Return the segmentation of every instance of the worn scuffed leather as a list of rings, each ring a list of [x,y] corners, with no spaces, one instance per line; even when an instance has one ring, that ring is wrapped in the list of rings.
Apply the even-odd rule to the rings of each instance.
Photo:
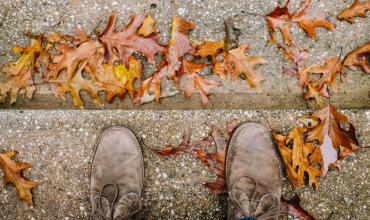
[[[226,162],[226,179],[228,188],[229,196],[228,219],[239,219],[245,216],[254,216],[258,219],[269,219],[270,214],[275,214],[280,208],[280,201],[282,186],[282,180],[280,160],[275,150],[273,142],[270,134],[265,127],[258,123],[250,122],[243,124],[236,129],[230,142]],[[264,214],[268,211],[271,212],[266,215]]]
[[[142,154],[139,144],[134,134],[127,128],[115,126],[107,129],[102,133],[97,143],[91,170],[91,179],[90,186],[92,206],[93,215],[94,219],[126,219],[130,214],[134,210],[141,206],[140,199],[143,186],[143,174],[144,170]],[[117,200],[113,201],[118,188]],[[112,211],[109,210],[113,203]],[[104,188],[101,196],[102,187]],[[101,205],[100,210],[99,201]]]

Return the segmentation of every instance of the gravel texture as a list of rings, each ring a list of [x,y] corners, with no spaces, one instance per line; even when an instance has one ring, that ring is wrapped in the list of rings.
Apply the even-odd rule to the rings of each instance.
[[[203,183],[216,178],[208,169],[190,155],[182,154],[175,159],[159,157],[152,149],[162,148],[166,144],[179,144],[185,128],[191,128],[194,140],[209,133],[211,124],[223,127],[226,121],[236,118],[241,122],[248,121],[258,121],[266,124],[256,111],[231,110],[163,111],[109,111],[16,111],[0,111],[0,149],[17,149],[20,153],[16,160],[32,162],[34,168],[25,172],[25,176],[38,181],[39,185],[34,191],[34,207],[18,200],[14,188],[9,186],[0,189],[0,219],[86,219],[90,217],[91,207],[89,199],[89,169],[93,153],[93,147],[97,138],[103,129],[113,125],[124,125],[133,130],[139,139],[144,153],[145,169],[145,186],[143,196],[143,211],[144,219],[223,219],[226,214],[227,203],[226,196],[213,196]],[[369,212],[368,192],[369,188],[369,171],[370,111],[359,110],[357,111],[344,111],[356,128],[360,144],[364,148],[354,155],[344,160],[342,167],[342,172],[332,171],[325,178],[320,179],[320,191],[306,188],[297,191],[302,197],[302,205],[318,219],[367,219]],[[283,132],[290,130],[298,116],[306,112],[287,110],[276,110],[274,111],[262,111],[272,127]],[[293,196],[286,179],[284,185],[284,195],[288,197]]]
[[[293,98],[293,103],[301,103],[301,91],[295,78],[285,76],[281,73],[282,67],[291,65],[284,58],[283,54],[279,52],[275,45],[267,45],[269,36],[264,16],[271,11],[279,4],[283,4],[283,1],[260,0],[227,0],[223,1],[211,0],[176,1],[170,0],[117,0],[113,1],[95,0],[58,0],[54,1],[26,0],[1,0],[0,5],[0,62],[6,62],[12,59],[12,54],[8,50],[18,44],[26,44],[29,40],[23,36],[23,32],[40,33],[59,32],[65,34],[72,34],[75,27],[82,28],[91,32],[101,22],[98,29],[103,29],[111,11],[116,10],[125,24],[133,14],[146,11],[153,15],[157,21],[156,27],[160,33],[159,38],[163,44],[167,44],[170,36],[171,20],[174,15],[179,15],[195,23],[197,27],[191,34],[191,38],[196,41],[213,40],[220,40],[224,38],[223,21],[228,18],[234,18],[236,26],[243,30],[240,39],[240,44],[250,44],[249,54],[261,56],[269,62],[257,67],[257,72],[267,79],[262,83],[264,104],[268,107],[275,105],[274,101],[286,103]],[[293,24],[291,29],[294,42],[297,42],[301,47],[310,49],[310,55],[306,62],[307,66],[318,63],[323,64],[323,58],[346,54],[369,40],[370,36],[370,18],[362,18],[356,19],[354,24],[337,21],[334,16],[350,5],[353,1],[327,1],[313,0],[308,15],[316,16],[326,12],[329,18],[336,26],[335,31],[328,31],[322,28],[317,28],[318,40],[309,39],[304,31]],[[359,71],[353,71],[346,70],[348,74],[348,83],[340,83],[339,94],[335,96],[336,102],[344,108],[358,108],[370,106],[368,94],[370,87],[370,77]],[[215,94],[239,94],[247,99],[239,101],[247,103],[247,107],[253,107],[253,103],[247,101],[256,95],[254,89],[247,87],[245,80],[239,79],[235,81],[222,81],[222,86],[211,92]],[[165,96],[174,96],[174,89],[173,83],[164,83],[161,90]],[[47,86],[39,86],[37,94],[51,94],[52,90]],[[290,10],[295,10],[299,5],[300,0],[291,0]],[[339,101],[349,97],[355,98],[346,105]],[[153,67],[146,65],[146,76],[153,71]],[[215,105],[223,100],[215,98]],[[205,74],[209,73],[210,67],[202,72]],[[213,75],[209,77],[219,80],[217,76]],[[257,103],[262,107],[262,103]],[[58,108],[57,104],[54,108]]]

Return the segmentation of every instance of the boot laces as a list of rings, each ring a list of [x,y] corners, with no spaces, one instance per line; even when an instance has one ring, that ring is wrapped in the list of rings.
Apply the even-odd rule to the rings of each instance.
[[[255,186],[253,193],[250,199],[248,197],[244,192],[238,189],[232,189],[229,193],[229,198],[230,202],[234,205],[243,216],[248,216],[256,218],[258,220],[266,220],[280,217],[285,215],[281,209],[281,203],[278,194],[274,193],[268,193],[260,198],[271,195],[274,201],[268,209],[268,210],[263,213],[256,216],[256,210],[263,200],[255,199],[258,187],[258,182],[253,178],[249,176],[241,176],[237,181],[241,180],[243,178],[248,178],[252,180]],[[243,206],[245,199],[249,199],[249,205],[247,208]],[[235,196],[238,194],[239,196]]]
[[[97,211],[97,215],[105,220],[114,220],[114,207],[118,205],[133,204],[130,206],[135,208],[132,210],[130,209],[129,213],[123,219],[127,219],[133,216],[138,213],[141,209],[141,201],[139,197],[136,193],[130,193],[135,195],[134,198],[133,198],[129,196],[126,197],[124,202],[120,201],[121,202],[117,202],[117,200],[119,193],[119,188],[117,184],[111,183],[108,183],[104,184],[99,194],[99,196],[97,196],[98,202]],[[114,187],[115,195],[112,201],[109,201],[107,197],[103,194],[104,189],[109,186],[113,186]],[[109,215],[107,216],[104,212],[102,204],[102,202],[103,198],[109,202]]]

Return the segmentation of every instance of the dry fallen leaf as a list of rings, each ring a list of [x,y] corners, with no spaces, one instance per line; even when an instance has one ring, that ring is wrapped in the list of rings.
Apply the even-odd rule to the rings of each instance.
[[[350,23],[353,23],[355,17],[366,17],[366,13],[369,9],[370,11],[370,1],[368,1],[360,2],[359,0],[355,0],[351,6],[350,7],[343,10],[338,14],[337,18],[340,20],[344,20]]]
[[[347,54],[343,61],[343,66],[347,66],[352,69],[355,70],[356,68],[356,66],[360,66],[363,70],[366,73],[370,74],[370,42],[368,42],[356,49]]]
[[[3,153],[0,153],[0,167],[3,172],[3,182],[4,188],[7,183],[12,183],[15,187],[18,193],[19,199],[27,201],[31,206],[33,203],[31,190],[37,186],[37,182],[28,179],[22,176],[22,171],[30,168],[33,166],[29,163],[23,162],[16,162],[10,159],[18,153],[18,152],[14,150]]]
[[[171,38],[168,47],[167,51],[165,51],[165,57],[157,69],[157,71],[144,81],[141,90],[143,95],[145,91],[151,93],[155,93],[155,97],[157,102],[159,101],[161,94],[161,81],[163,77],[167,77],[178,82],[181,78],[177,76],[177,73],[180,69],[182,61],[183,56],[186,54],[193,54],[195,51],[193,44],[188,35],[191,30],[195,28],[194,24],[183,19],[183,18],[175,16],[173,19],[172,24]]]
[[[43,50],[40,39],[32,38],[30,46],[25,47],[15,46],[12,50],[15,54],[20,55],[18,60],[10,63],[8,68],[5,68],[5,72],[6,72],[8,76],[8,80],[5,82],[0,82],[0,103],[5,101],[8,96],[10,96],[10,104],[16,102],[19,91],[24,90],[26,91],[26,97],[31,98],[36,88],[33,84],[33,71],[35,67],[36,62]]]
[[[288,200],[284,198],[282,198],[282,210],[288,214],[288,215],[294,219],[305,220],[314,220],[315,218],[302,208],[300,204],[300,199],[298,195],[296,194],[292,199]]]
[[[116,50],[118,54],[116,54],[119,58],[120,61],[124,64],[128,64],[129,58],[134,52],[139,52],[147,58],[148,62],[154,65],[155,64],[154,57],[155,55],[164,51],[164,47],[160,46],[154,36],[144,37],[139,35],[138,30],[142,25],[147,16],[146,14],[139,14],[134,16],[131,20],[129,24],[124,28],[118,27],[117,29],[115,26],[117,16],[117,12],[113,12],[109,19],[108,24],[104,31],[102,33],[99,38],[105,46],[106,50],[106,55],[109,63],[113,63],[114,51]]]
[[[316,161],[309,161],[308,157],[316,148],[310,143],[304,143],[301,130],[299,128],[295,128],[289,133],[288,137],[274,132],[274,137],[277,143],[280,154],[283,159],[285,165],[287,169],[288,176],[291,186],[294,190],[296,183],[300,189],[303,185],[304,178],[306,173],[308,175],[309,185],[311,187],[315,186],[317,189],[319,186],[318,182],[318,178],[322,172],[319,169],[313,166],[312,162],[318,162]],[[290,142],[292,144],[291,149],[289,146]]]
[[[217,55],[221,53],[223,51],[224,47],[224,41],[219,41],[215,42],[209,41],[207,41],[202,44],[197,46],[197,50],[195,54],[197,56],[204,58],[208,57],[208,56],[212,58],[212,62],[214,65],[217,61]]]
[[[104,48],[103,44],[96,40],[89,39],[86,32],[80,30],[75,34],[78,36],[77,40],[74,39],[73,41],[77,41],[77,45],[75,47],[71,47],[64,39],[66,37],[62,37],[54,39],[56,44],[55,49],[60,53],[52,56],[52,62],[49,66],[50,71],[46,78],[49,79],[56,79],[61,72],[65,70],[67,75],[67,79],[71,80],[80,63],[86,60],[86,61],[93,78],[97,73],[97,71],[103,61],[104,55]]]
[[[207,104],[208,104],[209,101],[208,96],[210,92],[211,89],[220,86],[220,83],[214,80],[210,80],[206,79],[198,73],[200,69],[201,69],[208,65],[204,63],[194,63],[190,61],[184,60],[182,66],[182,71],[184,72],[188,79],[188,83],[186,87],[185,94],[189,98],[195,89],[199,91],[201,98],[201,102],[203,106]]]
[[[156,33],[155,27],[154,27],[156,22],[154,18],[150,15],[147,15],[145,19],[144,20],[142,25],[138,31],[138,34],[142,36],[147,37],[151,35]]]
[[[342,159],[355,151],[359,150],[359,144],[355,133],[355,129],[346,116],[336,111],[336,108],[332,105],[329,104],[328,106],[313,114],[311,117],[315,119],[319,119],[320,121],[319,125],[308,131],[306,141],[309,142],[316,140],[319,142],[319,147],[315,150],[321,153],[314,152],[310,159],[311,160],[320,160],[321,169],[324,176],[326,174],[330,164],[334,164],[335,166],[336,161]]]
[[[314,98],[318,107],[322,107],[323,105],[322,97],[330,97],[329,90],[334,93],[338,92],[339,87],[336,81],[336,77],[338,73],[340,73],[342,69],[342,65],[341,61],[339,57],[329,58],[325,59],[325,63],[321,66],[318,64],[313,65],[300,73],[300,84],[303,86],[307,86],[307,93],[305,93],[304,98],[305,100],[309,99]],[[309,76],[320,74],[320,76],[315,78]]]
[[[212,131],[210,135],[206,137],[199,141],[191,141],[191,135],[188,129],[185,133],[183,141],[179,146],[175,147],[171,145],[166,146],[165,148],[157,151],[158,154],[162,156],[167,156],[176,157],[179,153],[184,152],[190,153],[194,157],[198,159],[205,165],[219,178],[214,182],[208,182],[204,185],[209,188],[214,194],[221,194],[226,192],[225,169],[225,162],[228,145],[232,132],[236,128],[238,124],[236,119],[226,122],[226,128],[224,132],[214,126],[212,127]],[[212,138],[214,140],[216,147],[216,152],[209,153],[204,151],[199,148],[202,147],[209,147],[213,144],[211,143]]]
[[[50,80],[49,82],[58,84],[55,93],[56,97],[59,97],[65,100],[65,94],[70,92],[74,105],[80,108],[84,108],[84,103],[80,96],[80,91],[84,90],[93,100],[96,105],[99,106],[101,105],[101,101],[98,92],[105,89],[97,84],[95,84],[91,79],[86,79],[82,76],[82,72],[86,65],[87,65],[87,61],[80,64],[77,70],[72,78],[68,80],[66,73],[60,74],[58,78],[54,80]]]
[[[315,18],[311,18],[307,14],[309,6],[310,6],[311,0],[301,0],[301,4],[299,8],[293,13],[289,13],[288,4],[291,2],[288,0],[283,7],[277,6],[273,11],[266,15],[267,23],[269,31],[271,38],[269,43],[277,43],[276,39],[275,30],[278,29],[280,30],[284,43],[290,46],[292,43],[292,39],[290,29],[292,23],[297,23],[299,27],[305,30],[309,37],[313,38],[317,38],[316,31],[316,27],[322,27],[332,31],[335,27],[335,25],[326,19],[324,15]]]
[[[267,63],[262,57],[256,56],[249,56],[246,52],[248,49],[248,45],[242,45],[235,49],[230,50],[224,54],[224,60],[217,62],[213,69],[214,72],[219,75],[221,79],[226,79],[226,74],[231,73],[234,80],[238,78],[242,74],[244,75],[248,83],[251,87],[255,87],[257,92],[261,92],[262,90],[261,85],[260,87],[260,82],[264,80],[264,78],[254,71],[255,65]]]

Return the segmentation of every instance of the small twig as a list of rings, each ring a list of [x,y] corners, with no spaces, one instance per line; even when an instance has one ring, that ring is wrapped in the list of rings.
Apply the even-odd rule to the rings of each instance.
[[[264,119],[271,131],[274,131],[274,129],[272,129],[272,127],[267,119],[264,115],[260,110],[257,110],[257,113]]]

